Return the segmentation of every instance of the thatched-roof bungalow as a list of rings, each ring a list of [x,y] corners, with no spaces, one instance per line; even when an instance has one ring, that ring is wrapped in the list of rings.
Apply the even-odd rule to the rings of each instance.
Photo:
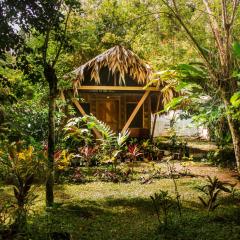
[[[149,66],[135,54],[131,51],[121,46],[115,46],[87,62],[72,72],[74,93],[79,95],[79,97],[85,99],[83,103],[73,99],[74,104],[82,115],[91,113],[111,127],[113,131],[120,132],[129,129],[133,137],[145,137],[150,135],[151,123],[151,112],[157,108],[151,102],[151,97],[160,91],[155,87],[150,87],[144,88],[150,79],[151,70]]]

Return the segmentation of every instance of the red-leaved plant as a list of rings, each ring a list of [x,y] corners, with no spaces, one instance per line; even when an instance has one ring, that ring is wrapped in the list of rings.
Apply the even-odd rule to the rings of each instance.
[[[138,155],[139,156],[143,154],[139,151],[141,150],[139,149],[137,144],[132,144],[134,145],[128,145],[128,154],[130,157],[132,167],[131,169],[133,174],[134,163],[137,159]]]
[[[86,166],[89,167],[91,162],[92,157],[96,154],[97,148],[95,147],[86,145],[86,146],[83,147],[79,149],[81,156],[86,163]]]

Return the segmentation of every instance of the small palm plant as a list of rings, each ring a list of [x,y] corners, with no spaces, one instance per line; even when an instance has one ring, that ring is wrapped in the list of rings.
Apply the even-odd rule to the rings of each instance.
[[[215,210],[219,205],[217,202],[219,195],[220,192],[224,192],[231,193],[231,190],[227,187],[231,185],[230,184],[225,182],[220,181],[215,175],[214,179],[209,176],[207,176],[208,180],[208,183],[201,187],[198,187],[197,189],[204,193],[206,197],[206,199],[203,199],[203,198],[199,196],[199,198],[204,207],[208,210],[208,216],[210,212]]]

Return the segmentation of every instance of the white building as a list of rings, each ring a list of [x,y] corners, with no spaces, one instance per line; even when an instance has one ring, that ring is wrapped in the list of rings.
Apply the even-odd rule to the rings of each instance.
[[[156,125],[154,135],[154,137],[161,136],[169,136],[170,122],[175,114],[176,120],[175,128],[177,136],[192,137],[199,137],[204,139],[208,139],[209,135],[208,136],[208,131],[206,128],[197,126],[192,120],[191,118],[185,119],[180,119],[179,116],[182,112],[183,111],[180,110],[176,111],[171,111],[167,114],[159,116],[157,116]],[[154,115],[152,115],[152,123],[154,119]]]

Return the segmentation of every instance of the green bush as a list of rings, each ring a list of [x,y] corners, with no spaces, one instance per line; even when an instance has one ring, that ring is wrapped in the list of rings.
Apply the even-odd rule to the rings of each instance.
[[[6,112],[6,120],[9,129],[8,138],[11,142],[12,141],[24,140],[30,144],[34,145],[38,142],[45,140],[47,136],[48,120],[48,109],[44,106],[35,100],[25,100],[27,101],[22,101],[15,104],[8,108]]]
[[[218,166],[225,167],[227,167],[232,168],[236,166],[236,163],[234,151],[232,147],[230,147],[226,146],[226,147],[219,149],[213,152],[209,152],[207,155],[208,160],[212,163]]]

